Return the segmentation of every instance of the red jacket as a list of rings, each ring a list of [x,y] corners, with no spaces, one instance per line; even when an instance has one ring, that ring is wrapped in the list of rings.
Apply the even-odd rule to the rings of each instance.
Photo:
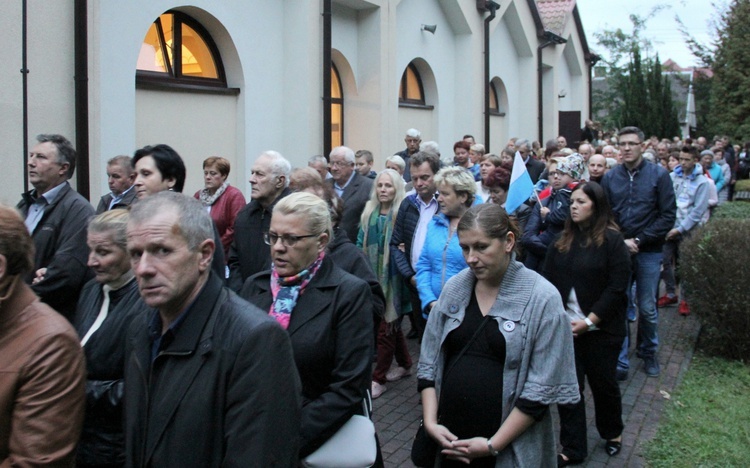
[[[226,259],[229,253],[229,248],[232,243],[234,236],[234,225],[237,214],[244,207],[246,203],[244,196],[240,190],[230,185],[225,191],[214,203],[211,208],[210,215],[216,226],[219,232]],[[200,199],[200,190],[194,194],[195,199]]]

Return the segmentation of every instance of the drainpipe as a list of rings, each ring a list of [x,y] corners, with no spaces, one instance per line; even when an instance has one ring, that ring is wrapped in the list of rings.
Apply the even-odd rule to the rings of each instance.
[[[490,23],[496,18],[496,12],[500,5],[492,0],[484,2],[482,11],[490,10],[490,15],[484,21],[484,73],[485,77],[484,98],[484,141],[487,153],[490,151],[490,92],[489,85],[491,77],[490,74]]]
[[[331,57],[332,45],[332,0],[324,0],[323,5],[323,98],[323,142],[324,146],[323,150],[323,154],[327,160],[332,149],[331,124],[331,73],[332,61]]]
[[[567,42],[565,39],[549,31],[545,31],[543,38],[547,40],[538,46],[537,53],[537,72],[538,94],[538,140],[541,144],[544,140],[543,135],[543,96],[542,73],[543,69],[542,52],[543,49],[551,45],[563,44]]]
[[[589,119],[594,120],[593,103],[593,94],[592,90],[593,80],[593,76],[594,68],[596,64],[602,58],[595,54],[590,54],[588,62],[589,62],[588,85],[589,114]]]
[[[75,0],[74,7],[74,43],[75,57],[74,61],[75,73],[75,126],[77,158],[77,191],[83,196],[88,199],[90,195],[89,177],[90,173],[89,160],[88,77],[87,22],[87,0]]]
[[[29,139],[28,132],[28,75],[29,71],[27,67],[27,0],[22,0],[22,7],[22,67],[20,71],[22,75],[22,116],[23,138],[23,193],[27,190],[29,185],[27,168],[28,160],[28,143]]]

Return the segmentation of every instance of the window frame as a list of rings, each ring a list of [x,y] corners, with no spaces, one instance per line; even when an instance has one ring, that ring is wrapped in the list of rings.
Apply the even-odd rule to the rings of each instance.
[[[344,125],[345,117],[344,92],[340,74],[336,66],[332,61],[331,66],[332,79],[336,78],[341,97],[335,97],[331,96],[330,104],[331,108],[331,141],[333,146],[333,105],[341,105],[341,119],[339,132],[341,136],[341,143],[339,146],[344,146]]]
[[[500,111],[499,106],[499,97],[496,86],[494,81],[490,81],[488,85],[491,98],[490,101],[490,106],[489,111],[490,115],[497,116],[505,116],[507,112]],[[492,97],[494,97],[495,106],[493,109],[492,104]]]
[[[136,87],[142,89],[172,89],[196,92],[206,92],[224,94],[238,94],[240,89],[228,87],[222,59],[218,48],[210,34],[197,20],[182,12],[174,10],[168,10],[157,17],[153,23],[156,27],[162,54],[165,59],[167,73],[136,69]],[[186,76],[182,74],[182,48],[183,24],[193,29],[210,51],[218,78],[212,78],[193,76]],[[169,60],[161,17],[171,13],[173,22],[173,53],[172,60]]]
[[[407,66],[403,73],[400,81],[398,101],[399,107],[403,107],[425,109],[434,109],[435,106],[427,105],[425,95],[423,83],[421,75],[413,61],[412,60]],[[404,96],[408,95],[407,88],[408,81],[407,76],[410,70],[415,76],[419,92],[421,99],[409,99]]]

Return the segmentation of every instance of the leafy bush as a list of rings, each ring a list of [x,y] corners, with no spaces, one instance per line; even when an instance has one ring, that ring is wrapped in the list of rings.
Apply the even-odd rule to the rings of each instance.
[[[750,203],[744,202],[729,202],[721,205],[715,209],[711,216],[711,220],[714,221],[720,219],[750,219]]]
[[[750,179],[746,179],[742,180],[738,180],[735,185],[735,191],[750,191]]]
[[[746,249],[748,233],[750,233],[750,219],[714,219],[683,242],[680,251],[680,274],[685,284],[691,309],[701,320],[702,328],[699,346],[709,354],[750,362],[750,303],[747,299],[747,292],[750,287],[750,250]]]

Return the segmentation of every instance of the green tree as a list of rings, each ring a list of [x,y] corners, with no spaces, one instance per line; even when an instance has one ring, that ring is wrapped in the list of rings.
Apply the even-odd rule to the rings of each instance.
[[[718,39],[712,64],[714,73],[711,85],[711,102],[708,118],[708,124],[719,133],[729,135],[732,140],[737,141],[750,140],[750,84],[750,54],[747,49],[750,42],[750,0],[734,0],[720,18],[717,31]]]
[[[597,87],[592,92],[593,107],[596,118],[602,122],[605,129],[613,129],[631,125],[639,126],[645,133],[668,137],[679,134],[679,123],[669,83],[662,74],[661,65],[658,59],[642,58],[642,52],[649,53],[652,49],[651,42],[642,36],[648,20],[667,6],[658,4],[644,17],[633,14],[629,16],[633,27],[632,33],[626,33],[619,29],[594,33],[599,45],[607,51],[603,66],[599,68],[598,76],[605,76],[606,85]]]

